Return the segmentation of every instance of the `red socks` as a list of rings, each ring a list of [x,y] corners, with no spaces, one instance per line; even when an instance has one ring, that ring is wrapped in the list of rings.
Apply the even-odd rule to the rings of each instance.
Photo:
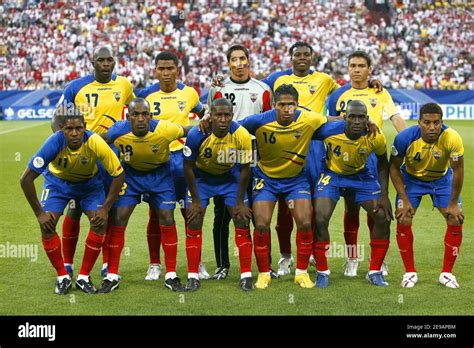
[[[51,263],[56,270],[58,276],[63,276],[68,274],[65,268],[61,251],[61,242],[59,237],[56,231],[50,238],[46,239],[42,238],[42,243],[45,251]]]
[[[397,242],[400,254],[405,268],[405,272],[416,272],[416,269],[414,265],[413,239],[412,225],[397,224]]]
[[[357,211],[357,214],[348,215],[346,211],[344,211],[344,237],[346,245],[348,256],[350,258],[358,258],[357,251],[357,244],[359,224],[359,211]]]
[[[188,273],[199,273],[199,269],[200,257],[202,245],[202,229],[198,230],[191,230],[188,226],[186,229],[186,252],[188,263]]]
[[[112,224],[113,219],[111,215],[109,215],[107,223],[107,227],[105,235],[105,239],[102,248],[102,256],[103,264],[107,264],[108,262],[108,242],[110,234],[110,227]]]
[[[264,233],[260,233],[254,230],[254,250],[256,258],[257,265],[259,272],[270,272],[270,264],[269,260],[270,254],[270,232],[269,230]]]
[[[444,241],[445,245],[445,251],[442,272],[452,273],[452,269],[456,260],[462,240],[462,225],[459,226],[447,225],[447,228]]]
[[[281,197],[278,202],[277,224],[276,224],[275,228],[278,237],[280,249],[280,254],[291,254],[291,235],[293,228],[293,218],[291,212],[286,203]]]
[[[100,235],[95,233],[94,231],[90,230],[86,239],[85,244],[85,250],[83,259],[81,267],[79,274],[88,276],[90,273],[98,257],[105,239],[105,235]]]
[[[161,232],[158,218],[152,209],[149,209],[149,221],[147,227],[147,239],[150,258],[150,264],[161,264],[160,256],[161,238]]]
[[[166,272],[176,272],[177,247],[178,241],[176,226],[174,223],[173,225],[169,226],[160,225],[161,234],[162,242],[164,253]]]
[[[126,226],[118,226],[110,225],[110,228],[108,232],[107,244],[108,254],[108,272],[114,274],[118,274],[118,271],[121,253],[123,249],[125,240],[125,234]]]
[[[80,220],[71,219],[67,214],[64,218],[62,229],[62,243],[64,258],[64,263],[73,264],[73,261],[78,239],[78,237],[80,230]]]
[[[387,253],[390,241],[388,240],[376,240],[372,239],[370,243],[371,249],[371,254],[369,271],[380,271],[382,264]]]
[[[328,269],[327,258],[326,254],[329,249],[329,241],[316,241],[314,244],[313,242],[315,261],[316,259],[316,265],[317,271],[321,271],[320,272],[329,270]]]
[[[305,270],[308,268],[309,260],[310,256],[312,252],[313,236],[313,232],[309,231],[297,231],[296,237],[297,253],[297,264],[296,268],[301,270]]]
[[[251,271],[252,244],[250,233],[250,229],[248,228],[241,229],[236,227],[235,230],[235,242],[237,246],[239,251],[240,269],[240,273],[252,272]]]

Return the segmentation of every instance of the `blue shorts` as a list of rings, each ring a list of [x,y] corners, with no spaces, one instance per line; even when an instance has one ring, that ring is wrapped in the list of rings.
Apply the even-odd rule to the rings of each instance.
[[[135,170],[129,166],[123,165],[125,172],[125,184],[120,193],[117,200],[114,204],[114,207],[132,206],[140,203],[143,194],[148,198],[145,201],[149,203],[153,206],[160,209],[174,209],[176,204],[173,180],[171,174],[169,162],[154,170],[145,172]]]
[[[309,183],[311,188],[315,187],[319,179],[321,171],[324,167],[324,159],[326,155],[326,150],[323,141],[315,140],[311,140],[309,150],[307,156],[306,164],[304,169],[308,176]]]
[[[101,207],[105,200],[105,194],[103,185],[99,175],[94,176],[93,178],[84,182],[70,182],[56,177],[48,171],[44,171],[44,185],[40,200],[41,205],[44,211],[62,213],[70,200],[74,199],[83,211],[96,211]]]
[[[112,182],[114,178],[109,174],[100,162],[99,160],[97,163],[99,175],[100,175],[103,181],[104,188],[105,190],[105,194],[107,195]],[[120,158],[120,154],[117,148],[113,144],[109,144],[109,145],[118,158]]]
[[[226,206],[235,207],[237,203],[240,175],[237,167],[237,171],[233,170],[233,173],[229,173],[229,175],[221,176],[214,176],[210,175],[206,176],[196,177],[196,185],[202,208],[205,209],[209,204],[209,199],[218,196],[222,197]],[[190,192],[187,193],[186,209],[192,201]],[[247,194],[245,192],[244,203],[248,205],[248,199]]]
[[[173,179],[176,199],[180,205],[184,208],[184,202],[186,201],[187,193],[187,188],[184,176],[183,161],[183,150],[175,151],[170,153],[170,166]]]
[[[441,208],[447,208],[451,197],[452,189],[452,170],[450,167],[446,175],[434,181],[426,182],[418,179],[402,170],[403,179],[406,192],[411,204],[415,209],[419,207],[421,200],[424,195],[430,195],[434,207]],[[396,201],[398,203],[399,198],[397,194]],[[458,202],[461,202],[460,198]]]
[[[340,175],[326,168],[321,174],[312,197],[315,198],[327,197],[337,202],[340,198],[340,196],[347,197],[354,197],[357,204],[367,201],[370,201],[381,197],[381,187],[379,182],[368,170],[352,175]]]
[[[366,164],[366,166],[365,166],[370,174],[379,180],[378,171],[378,160],[376,154],[373,152],[372,152],[367,159]]]
[[[299,199],[311,199],[310,185],[308,181],[307,173],[303,171],[296,176],[291,178],[278,179],[267,177],[257,165],[254,169],[253,190],[253,202],[262,201],[277,201],[281,196],[285,201]]]

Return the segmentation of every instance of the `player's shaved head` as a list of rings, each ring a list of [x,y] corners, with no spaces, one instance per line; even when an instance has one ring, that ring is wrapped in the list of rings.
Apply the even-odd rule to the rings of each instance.
[[[346,112],[347,115],[367,115],[367,108],[365,104],[361,101],[359,100],[352,100],[348,105]]]
[[[100,57],[104,57],[102,58],[109,57],[113,57],[113,52],[110,46],[98,46],[94,51],[92,60],[95,61]]]
[[[228,107],[232,113],[233,110],[233,106],[232,103],[228,100],[224,98],[221,98],[214,100],[211,105],[211,112],[216,110],[216,107],[223,107],[221,106]]]
[[[129,113],[133,113],[138,106],[142,106],[145,107],[149,112],[150,110],[150,105],[148,101],[146,99],[142,98],[134,98],[130,103],[128,107],[129,109]]]

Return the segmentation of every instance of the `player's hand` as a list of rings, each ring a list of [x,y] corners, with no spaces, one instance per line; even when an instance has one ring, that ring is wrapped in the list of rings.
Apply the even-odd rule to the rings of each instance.
[[[200,121],[198,125],[198,129],[203,133],[211,133],[211,123],[210,116],[204,116]]]
[[[101,208],[97,210],[95,215],[92,217],[90,221],[92,229],[96,231],[100,231],[104,229],[106,226],[108,219],[108,211],[102,207]]]
[[[194,219],[200,215],[203,216],[204,214],[204,209],[203,209],[200,201],[197,201],[193,200],[193,202],[189,204],[189,206],[187,209],[186,214],[188,223],[189,223],[194,220]]]
[[[376,93],[379,93],[383,91],[383,85],[381,81],[377,79],[373,80],[370,80],[369,83],[369,87],[373,87],[376,88]]]
[[[211,88],[214,87],[224,87],[224,82],[223,84],[224,78],[224,76],[220,74],[217,74],[212,80],[211,84]]]
[[[237,204],[234,211],[234,217],[239,220],[241,221],[245,221],[248,223],[252,217],[252,211],[248,206],[241,202],[242,203],[237,203]]]
[[[415,210],[411,204],[408,198],[400,198],[397,202],[396,218],[399,223],[404,224],[407,220],[411,220],[415,214]]]
[[[380,134],[380,129],[375,122],[373,122],[369,117],[369,120],[367,124],[367,130],[369,137],[375,138],[377,134]]]
[[[42,230],[46,231],[51,232],[51,233],[55,231],[56,224],[56,220],[54,214],[51,212],[44,212],[44,211],[38,215],[37,218],[38,221]]]
[[[462,225],[464,220],[464,215],[460,205],[458,202],[452,203],[450,202],[448,205],[447,210],[446,208],[447,217],[455,220],[458,224]]]
[[[391,203],[388,197],[389,196],[382,196],[377,202],[375,209],[373,211],[375,214],[378,210],[382,209],[385,215],[385,219],[386,218],[388,222],[394,219],[392,209]]]

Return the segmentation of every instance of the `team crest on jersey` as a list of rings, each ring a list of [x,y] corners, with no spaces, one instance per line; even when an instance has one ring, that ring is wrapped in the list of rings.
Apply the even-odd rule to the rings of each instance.
[[[358,152],[359,152],[360,155],[364,155],[367,154],[368,150],[369,149],[364,148],[360,148]]]
[[[151,150],[154,152],[152,153],[156,153],[158,151],[159,145],[157,144],[153,144],[152,146],[151,144]]]
[[[370,98],[369,100],[372,107],[375,107],[377,104],[377,99],[373,98]]]
[[[115,98],[117,102],[120,100],[121,96],[121,92],[120,91],[118,92],[113,92]]]
[[[294,135],[296,139],[299,139],[301,137],[302,133],[300,130],[295,130],[295,134]]]
[[[433,157],[438,160],[439,159],[441,158],[441,152],[439,151],[434,151],[433,149],[432,154],[433,152]]]
[[[250,93],[250,98],[253,103],[255,103],[258,97],[258,93]]]
[[[183,112],[186,106],[186,101],[178,101],[178,108],[179,108],[181,112]]]
[[[314,94],[315,90],[316,92],[316,88],[317,86],[315,85],[308,85],[309,91],[311,94]]]
[[[86,164],[88,163],[89,159],[87,156],[80,156],[80,160],[81,164],[85,165]]]

